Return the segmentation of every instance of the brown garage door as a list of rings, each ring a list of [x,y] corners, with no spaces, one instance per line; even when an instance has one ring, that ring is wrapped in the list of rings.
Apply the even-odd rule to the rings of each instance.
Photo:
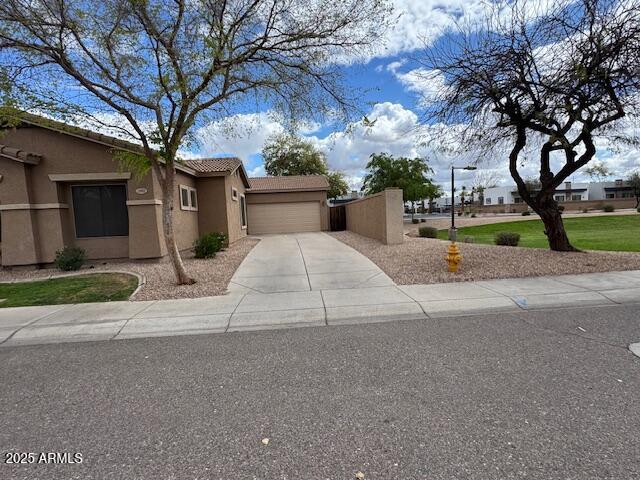
[[[290,203],[248,204],[248,228],[250,234],[287,233],[321,231],[320,210],[320,202],[293,202]]]

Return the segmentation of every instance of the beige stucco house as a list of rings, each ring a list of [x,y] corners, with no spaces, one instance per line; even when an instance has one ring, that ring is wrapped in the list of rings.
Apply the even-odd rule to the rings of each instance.
[[[116,150],[138,152],[140,147],[122,140],[37,117],[25,116],[19,126],[5,129],[0,137],[0,247],[3,266],[45,264],[53,261],[56,251],[65,246],[77,246],[85,249],[89,259],[131,258],[136,259],[160,258],[166,254],[161,222],[162,195],[156,175],[151,170],[141,178],[123,169],[113,155]],[[189,249],[200,235],[211,232],[225,232],[231,243],[249,234],[282,233],[328,229],[327,182],[323,176],[249,178],[240,160],[234,157],[187,160],[177,166],[174,217],[177,242],[180,249]]]

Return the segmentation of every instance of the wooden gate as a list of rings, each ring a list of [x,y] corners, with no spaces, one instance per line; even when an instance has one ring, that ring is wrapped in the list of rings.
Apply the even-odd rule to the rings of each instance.
[[[330,216],[330,231],[342,231],[346,230],[346,209],[344,205],[337,205],[329,208]]]

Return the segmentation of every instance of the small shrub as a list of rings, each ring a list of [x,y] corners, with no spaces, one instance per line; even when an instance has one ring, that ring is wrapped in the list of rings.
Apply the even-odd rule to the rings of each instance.
[[[55,265],[61,270],[66,271],[72,271],[79,270],[86,260],[86,253],[84,249],[77,247],[71,247],[65,246],[63,249],[56,251],[56,255],[54,261]]]
[[[565,208],[565,206],[563,205],[559,205],[558,208],[559,212],[564,212]]]
[[[520,238],[520,234],[515,232],[503,231],[505,232],[500,232],[496,233],[495,237],[495,241],[496,245],[509,246],[517,246],[519,242]]]
[[[472,213],[471,216],[471,218],[476,218],[477,214],[476,216],[476,213]]]
[[[462,210],[461,212],[460,210],[457,214],[458,216],[462,216],[463,214]]]
[[[417,224],[419,223],[419,219],[413,218],[412,220],[412,224]]]
[[[640,205],[637,209],[637,212],[640,213]]]
[[[212,258],[227,245],[227,234],[215,232],[217,233],[212,233],[206,234],[197,239],[194,244],[194,248],[195,258],[203,259]]]
[[[419,235],[420,237],[433,238],[437,238],[437,229],[433,227],[425,226],[427,227],[423,227],[419,228]]]
[[[615,207],[613,205],[609,204],[603,206],[603,211],[606,212],[613,212],[615,211]]]
[[[475,237],[466,235],[468,236],[464,236],[463,241],[465,243],[475,243]]]
[[[528,210],[526,210],[521,213],[522,216],[530,216],[531,214],[532,213]]]
[[[422,218],[421,220],[420,218],[420,223],[425,223],[426,221],[426,219]]]
[[[585,207],[582,211],[582,213],[588,213],[589,210],[586,208]]]

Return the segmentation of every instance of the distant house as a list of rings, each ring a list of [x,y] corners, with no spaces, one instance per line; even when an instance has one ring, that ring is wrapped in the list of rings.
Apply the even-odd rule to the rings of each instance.
[[[562,187],[557,188],[554,193],[554,199],[558,202],[596,201],[608,199],[629,198],[633,198],[633,190],[624,180],[616,180],[611,182],[602,182],[580,183],[565,182]],[[488,188],[484,191],[484,206],[503,205],[513,205],[522,204],[523,201],[518,192],[516,186],[513,185],[509,186],[500,186]]]
[[[115,149],[140,153],[140,146],[118,139],[27,114],[17,127],[4,130],[0,140],[0,222],[1,260],[3,266],[42,264],[52,262],[56,251],[66,245],[84,248],[91,259],[125,258],[140,259],[163,257],[166,253],[161,220],[162,198],[158,176],[151,170],[141,178],[122,168],[113,156]],[[231,243],[249,234],[328,230],[327,181],[323,176],[249,178],[241,161],[233,157],[188,160],[177,165],[174,199],[174,224],[179,249],[189,249],[200,235],[211,232],[225,232]]]

